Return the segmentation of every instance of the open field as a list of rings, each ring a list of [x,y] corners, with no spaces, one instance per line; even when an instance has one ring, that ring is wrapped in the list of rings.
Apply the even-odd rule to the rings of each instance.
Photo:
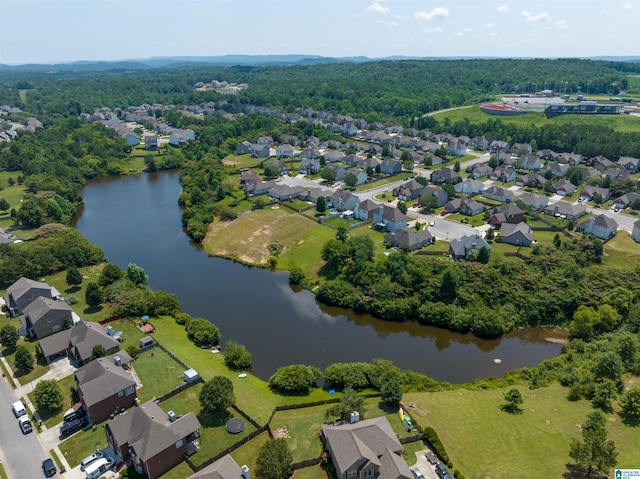
[[[222,160],[225,166],[229,166],[235,169],[245,168],[250,167],[255,167],[268,158],[254,158],[249,154],[245,154],[243,155],[230,155],[226,157]]]
[[[11,209],[19,210],[21,201],[24,195],[26,188],[24,185],[18,185],[17,182],[17,177],[23,173],[20,171],[14,171],[10,172],[6,171],[0,171],[0,198],[6,199],[10,206],[10,208],[4,212],[0,212],[0,227],[6,228],[14,224],[14,220],[10,216]],[[10,177],[16,180],[15,186],[9,186],[8,180]],[[13,233],[18,237],[22,236],[20,230]]]
[[[603,266],[621,269],[628,269],[629,265],[638,263],[638,254],[640,251],[640,246],[633,240],[628,232],[624,231],[618,231],[615,237],[610,240],[605,244],[603,262]]]
[[[456,468],[472,479],[497,479],[515,477],[520,479],[550,477],[559,478],[565,472],[571,438],[580,438],[579,425],[584,422],[588,413],[592,411],[591,403],[584,401],[571,402],[566,399],[567,390],[558,385],[532,390],[520,388],[524,398],[523,413],[514,415],[504,412],[500,409],[506,389],[468,391],[464,389],[434,393],[409,393],[404,396],[404,401],[414,401],[420,414],[415,417],[422,426],[431,426],[436,430]],[[625,427],[615,413],[607,415],[609,437],[615,441],[619,457],[619,465],[630,467],[637,462],[637,446],[640,442],[640,428]]]
[[[618,131],[640,132],[640,118],[628,115],[563,115],[553,118],[548,119],[543,113],[531,113],[510,117],[494,116],[486,114],[480,111],[478,105],[472,107],[458,110],[455,110],[433,115],[439,122],[443,122],[447,118],[453,123],[467,118],[471,123],[483,123],[490,119],[498,119],[505,123],[509,123],[521,126],[528,126],[533,125],[539,127],[549,124],[554,125],[576,125],[587,124],[606,125]]]
[[[170,392],[182,383],[184,368],[170,357],[160,348],[156,348],[141,353],[134,359],[133,366],[138,376],[143,387],[138,389],[137,393],[140,402],[145,402],[149,400],[154,399]]]

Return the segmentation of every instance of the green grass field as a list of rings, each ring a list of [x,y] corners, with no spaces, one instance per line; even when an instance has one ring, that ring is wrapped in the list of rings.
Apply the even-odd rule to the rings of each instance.
[[[0,198],[6,199],[10,206],[8,210],[0,213],[0,227],[6,228],[14,225],[14,220],[10,216],[11,209],[19,210],[21,201],[24,196],[24,193],[26,189],[24,185],[17,185],[17,176],[21,175],[21,171],[14,171],[10,172],[4,171],[0,171]],[[8,180],[10,177],[16,180],[15,186],[9,186]],[[14,234],[19,237],[22,236],[21,232],[15,232]]]
[[[140,353],[133,362],[133,366],[140,380],[143,387],[138,389],[137,394],[140,402],[144,402],[154,399],[170,392],[182,383],[184,368],[170,357],[160,348],[154,348],[153,350]]]
[[[490,119],[499,119],[503,122],[513,124],[520,126],[528,126],[533,125],[539,127],[549,124],[554,125],[572,125],[591,124],[606,125],[618,131],[640,132],[640,118],[628,115],[563,115],[553,118],[548,119],[543,113],[529,113],[512,117],[498,117],[486,114],[480,111],[479,105],[473,107],[446,112],[434,115],[434,118],[442,122],[447,118],[453,123],[467,119],[472,123],[483,123]]]
[[[225,166],[228,166],[234,169],[237,169],[250,167],[254,167],[260,164],[266,158],[253,158],[249,153],[244,155],[230,155],[226,157],[222,160]]]
[[[418,422],[424,426],[428,425],[436,430],[456,468],[469,479],[501,478],[538,479],[545,477],[560,478],[566,470],[570,440],[580,437],[579,425],[583,423],[592,408],[588,401],[569,402],[566,398],[567,390],[556,384],[550,387],[533,390],[520,388],[524,398],[522,414],[512,415],[501,410],[505,389],[471,391],[464,389],[434,393],[409,393],[404,396],[404,402],[415,402]],[[640,428],[626,427],[622,423],[616,413],[606,415],[609,419],[608,434],[614,440],[619,453],[618,462],[621,467],[630,467],[637,463],[640,440]]]
[[[99,426],[95,429],[91,428],[85,431],[79,432],[61,443],[59,447],[71,467],[78,465],[83,458],[96,451],[97,448],[104,449],[108,446],[103,427]]]
[[[74,375],[70,375],[58,381],[63,397],[63,404],[61,408],[57,410],[43,410],[39,409],[37,410],[46,427],[50,428],[55,426],[63,421],[64,413],[70,409],[73,404],[72,398],[75,388]],[[32,392],[27,395],[35,407],[35,393]]]
[[[618,231],[615,237],[608,241],[605,246],[603,261],[603,266],[626,270],[630,265],[638,263],[638,254],[640,254],[640,245],[631,238],[630,234],[625,231]]]
[[[37,341],[27,340],[23,337],[20,337],[16,346],[23,346],[27,348],[35,360],[33,369],[28,371],[20,370],[16,370],[14,362],[15,362],[15,349],[9,349],[5,348],[3,351],[3,355],[12,369],[16,378],[21,385],[25,385],[34,380],[42,376],[48,372],[50,368],[48,364],[42,363],[38,363],[36,353]],[[12,322],[10,323],[19,328],[19,323],[15,325],[16,318],[12,318]]]
[[[251,471],[255,471],[256,465],[256,460],[259,454],[261,447],[268,441],[269,437],[267,431],[254,438],[231,453],[231,455],[238,465],[247,465]],[[325,479],[326,475],[322,478],[319,477],[315,478],[310,477],[309,479]],[[297,477],[297,471],[296,473],[296,479]]]

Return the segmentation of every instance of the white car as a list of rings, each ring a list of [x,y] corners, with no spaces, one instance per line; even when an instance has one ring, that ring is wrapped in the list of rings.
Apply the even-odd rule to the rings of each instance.
[[[413,467],[410,467],[411,472],[412,472],[415,479],[424,479],[424,475],[421,472],[416,466],[411,466]]]

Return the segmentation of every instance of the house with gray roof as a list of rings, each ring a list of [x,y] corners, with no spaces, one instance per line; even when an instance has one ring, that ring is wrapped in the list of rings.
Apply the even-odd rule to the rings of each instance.
[[[460,213],[467,216],[474,216],[481,213],[485,210],[485,205],[471,198],[466,198],[461,202],[460,209]]]
[[[172,146],[181,147],[185,145],[189,141],[195,140],[195,131],[188,129],[185,130],[179,129],[172,132],[170,136],[169,142]]]
[[[517,198],[517,201],[521,201],[525,206],[530,207],[534,211],[538,211],[542,209],[548,205],[548,197],[544,195],[537,195],[527,192],[525,192]]]
[[[269,195],[273,198],[279,201],[283,201],[292,199],[300,197],[303,193],[303,188],[298,185],[294,186],[275,184],[277,185],[269,190]]]
[[[640,169],[640,159],[637,158],[621,156],[617,162],[618,167],[622,168],[632,173],[637,173]]]
[[[4,296],[4,301],[12,317],[21,314],[24,308],[37,298],[41,296],[47,298],[52,299],[60,295],[58,292],[44,281],[36,281],[22,277],[8,287]]]
[[[358,219],[363,221],[372,220],[374,213],[379,210],[379,204],[374,201],[370,199],[366,199],[361,202],[355,207],[354,212],[354,216]]]
[[[466,259],[469,254],[473,251],[478,251],[483,247],[490,251],[491,251],[491,246],[478,234],[462,236],[461,238],[452,240],[450,243],[450,251],[451,257],[455,260]]]
[[[393,189],[393,195],[397,197],[401,201],[407,201],[415,199],[419,197],[422,190],[423,190],[424,186],[423,184],[419,183],[414,179],[408,181]]]
[[[242,142],[237,144],[235,150],[235,154],[238,155],[249,154],[251,153],[252,143],[246,140]]]
[[[579,199],[590,201],[594,201],[597,195],[599,195],[602,202],[608,201],[610,197],[610,192],[609,188],[605,188],[588,185],[583,187],[583,188],[580,194]]]
[[[320,163],[318,159],[305,158],[300,161],[299,168],[299,174],[313,174],[317,173],[320,169]]]
[[[275,181],[249,181],[243,185],[243,189],[250,195],[254,195],[255,196],[264,194],[268,193],[270,189],[274,188],[277,184]]]
[[[565,196],[570,195],[575,192],[577,188],[571,181],[565,179],[561,179],[553,183],[553,187],[557,195]]]
[[[516,180],[517,176],[517,172],[515,168],[509,167],[497,167],[490,173],[489,178],[490,180],[495,181],[510,182]]]
[[[517,177],[515,181],[515,185],[521,187],[526,187],[524,186],[530,187],[543,188],[547,180],[541,175],[536,173],[529,173]]]
[[[534,240],[534,235],[530,226],[523,222],[518,223],[503,223],[500,230],[500,242],[506,243],[518,246],[531,246]]]
[[[513,192],[506,188],[501,187],[497,186],[491,186],[483,191],[482,196],[486,198],[498,201],[507,202],[511,201],[513,198]]]
[[[116,414],[123,409],[128,409],[134,406],[137,398],[136,387],[136,381],[130,371],[132,359],[124,350],[116,353],[94,360],[76,370],[74,377],[80,401],[94,424],[107,420],[111,415]]]
[[[381,225],[378,227],[388,232],[392,232],[402,228],[406,228],[407,224],[407,217],[397,208],[384,204],[379,206],[378,211],[373,213],[372,220],[375,225]]]
[[[635,201],[640,199],[640,193],[631,192],[623,195],[618,198],[614,200],[612,206],[619,209],[624,209],[630,206]]]
[[[285,144],[287,143],[279,145],[276,149],[276,157],[279,158],[293,158],[295,153],[294,147],[289,144]]]
[[[416,231],[412,228],[402,228],[395,231],[387,233],[384,237],[384,242],[389,243],[395,247],[408,249],[410,252],[424,247],[432,243],[432,234],[426,229]]]
[[[493,170],[488,164],[484,163],[475,163],[471,169],[471,173],[472,173],[474,178],[479,178],[483,177],[488,176],[493,172]]]
[[[601,213],[600,215],[583,220],[576,225],[576,232],[595,237],[605,240],[610,238],[616,234],[618,226],[617,222],[612,218]]]
[[[526,154],[521,157],[520,161],[521,165],[521,168],[529,170],[539,170],[541,166],[541,158],[536,155]]]
[[[398,174],[402,172],[402,164],[400,161],[389,159],[384,159],[380,165],[380,171],[385,174],[394,175]]]
[[[244,464],[241,468],[230,455],[226,453],[226,455],[188,477],[187,479],[251,479],[250,469]]]
[[[640,219],[633,224],[633,227],[631,235],[634,240],[639,243],[640,243]]]
[[[458,173],[453,170],[453,169],[448,167],[444,167],[434,171],[431,174],[431,181],[435,184],[441,184],[446,183],[454,185],[460,181],[460,177]]]
[[[463,181],[454,185],[454,189],[457,193],[470,195],[482,192],[484,189],[484,185],[482,182],[470,179],[467,179]]]
[[[303,159],[311,159],[316,160],[320,158],[321,156],[320,152],[317,149],[308,147],[303,150],[300,153],[299,157]]]
[[[575,220],[582,216],[586,213],[586,206],[583,204],[574,204],[564,201],[559,201],[557,202],[546,206],[544,210],[544,214],[552,216],[560,217],[564,217],[570,220]]]
[[[270,156],[270,149],[268,145],[264,144],[253,144],[251,147],[251,156],[255,158],[266,158]]]
[[[74,326],[39,340],[38,345],[43,355],[49,362],[58,357],[67,355],[79,365],[81,365],[91,360],[93,352],[93,348],[98,345],[102,346],[108,354],[114,353],[119,350],[119,342],[109,331],[113,332],[113,329],[108,330],[98,323],[79,321]]]
[[[488,219],[490,224],[494,226],[499,226],[503,223],[511,223],[516,224],[522,222],[524,219],[525,212],[514,203],[509,203],[492,208],[485,213],[485,217]]]
[[[321,425],[323,442],[330,453],[338,479],[359,478],[404,479],[413,479],[412,474],[402,455],[402,446],[385,416],[377,418],[370,419],[352,424],[336,425]]]
[[[448,199],[448,195],[444,189],[438,186],[426,185],[420,192],[419,197],[421,198],[424,196],[433,196],[437,200],[436,206],[438,207],[442,206],[446,203]]]
[[[353,211],[360,202],[360,200],[357,196],[346,190],[337,190],[330,194],[327,198],[336,210],[341,211],[351,210]]]
[[[182,461],[186,455],[190,455],[196,451],[196,446],[195,442],[199,436],[200,424],[194,413],[190,412],[180,417],[171,417],[161,409],[159,405],[151,400],[123,414],[119,415],[104,425],[107,442],[114,450],[117,465],[130,461],[131,466],[140,474],[144,475],[150,479],[155,479]]]
[[[67,303],[40,296],[24,308],[20,321],[26,336],[31,336],[39,339],[53,334],[72,324],[72,311],[70,307]]]

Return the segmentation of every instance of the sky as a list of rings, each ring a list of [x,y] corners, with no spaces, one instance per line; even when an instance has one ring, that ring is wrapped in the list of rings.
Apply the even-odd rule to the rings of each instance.
[[[265,55],[270,54],[299,54],[335,57],[366,56],[374,58],[396,55],[426,57],[467,56],[514,57],[545,57],[640,56],[640,0],[421,0],[61,0],[0,0],[0,63],[11,64],[117,60],[170,56],[213,56],[233,54]]]

